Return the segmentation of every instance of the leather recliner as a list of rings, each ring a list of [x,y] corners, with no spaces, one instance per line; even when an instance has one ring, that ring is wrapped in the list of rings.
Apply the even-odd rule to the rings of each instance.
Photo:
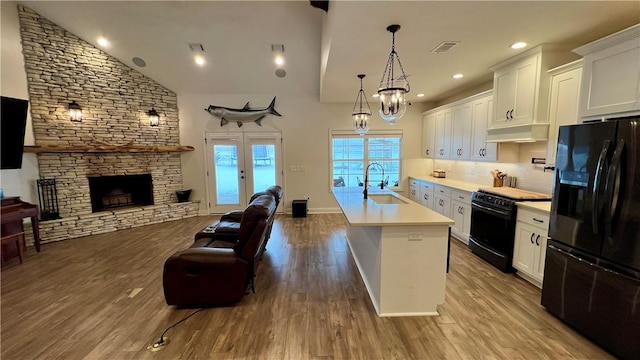
[[[205,237],[231,242],[235,242],[239,233],[240,223],[243,214],[243,210],[235,210],[223,214],[218,222],[209,225],[195,235],[195,240]],[[250,203],[258,196],[266,194],[273,194],[277,208],[284,194],[282,187],[278,185],[269,186],[265,191],[257,192],[251,196]]]
[[[276,202],[273,194],[263,194],[257,196],[243,212],[236,241],[232,245],[228,242],[203,237],[196,240],[190,248],[176,253],[166,260],[164,266],[163,283],[166,304],[187,307],[208,306],[229,304],[240,300],[253,280],[267,238],[268,238],[276,207]]]

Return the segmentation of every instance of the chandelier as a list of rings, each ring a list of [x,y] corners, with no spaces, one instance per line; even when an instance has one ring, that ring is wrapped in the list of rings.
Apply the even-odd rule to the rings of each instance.
[[[354,124],[354,129],[358,134],[363,135],[367,133],[369,129],[369,125],[368,122],[371,115],[371,111],[363,89],[363,78],[367,75],[363,74],[356,75],[360,80],[360,89],[357,96],[353,109],[352,116]],[[366,109],[363,108],[363,98],[366,104]]]
[[[380,115],[383,119],[391,124],[395,124],[397,120],[403,116],[406,110],[406,102],[405,95],[410,91],[410,87],[399,57],[395,49],[395,33],[400,29],[400,25],[391,25],[387,27],[387,31],[392,33],[392,48],[381,80],[379,86],[378,92],[381,107],[379,111]],[[400,70],[401,74],[396,74],[395,65],[396,61]]]

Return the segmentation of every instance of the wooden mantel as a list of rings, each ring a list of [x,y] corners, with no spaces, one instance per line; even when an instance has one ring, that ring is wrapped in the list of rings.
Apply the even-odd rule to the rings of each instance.
[[[24,146],[24,152],[31,153],[114,153],[118,152],[133,153],[150,153],[175,152],[194,151],[194,147],[190,146],[174,145],[176,146],[166,145],[84,145],[79,145],[75,146],[69,145],[33,145],[31,146]]]

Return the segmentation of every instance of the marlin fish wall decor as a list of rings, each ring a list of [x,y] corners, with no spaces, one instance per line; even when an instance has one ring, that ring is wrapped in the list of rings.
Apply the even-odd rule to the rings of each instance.
[[[282,116],[274,109],[276,97],[274,97],[269,106],[261,109],[250,109],[248,101],[243,108],[231,108],[211,105],[204,110],[212,115],[220,118],[221,120],[220,126],[223,126],[230,122],[236,122],[239,128],[246,122],[254,122],[260,126],[261,126],[261,122],[265,116],[269,114],[278,116]]]

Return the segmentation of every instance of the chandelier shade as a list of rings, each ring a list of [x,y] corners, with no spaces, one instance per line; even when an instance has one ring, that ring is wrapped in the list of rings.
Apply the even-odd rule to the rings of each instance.
[[[395,49],[395,33],[400,29],[400,25],[391,25],[387,27],[387,31],[392,33],[392,48],[388,58],[386,66],[380,82],[378,90],[380,105],[379,113],[384,120],[391,124],[395,124],[397,120],[401,118],[406,111],[406,94],[410,92],[410,86],[399,57]],[[396,69],[396,62],[399,69],[399,73]]]
[[[367,133],[369,129],[369,120],[371,116],[371,112],[369,104],[363,89],[363,78],[367,75],[363,74],[356,75],[360,80],[360,88],[353,108],[352,115],[354,125],[354,129],[358,134],[363,135]],[[363,99],[366,105],[366,109],[363,105]]]

